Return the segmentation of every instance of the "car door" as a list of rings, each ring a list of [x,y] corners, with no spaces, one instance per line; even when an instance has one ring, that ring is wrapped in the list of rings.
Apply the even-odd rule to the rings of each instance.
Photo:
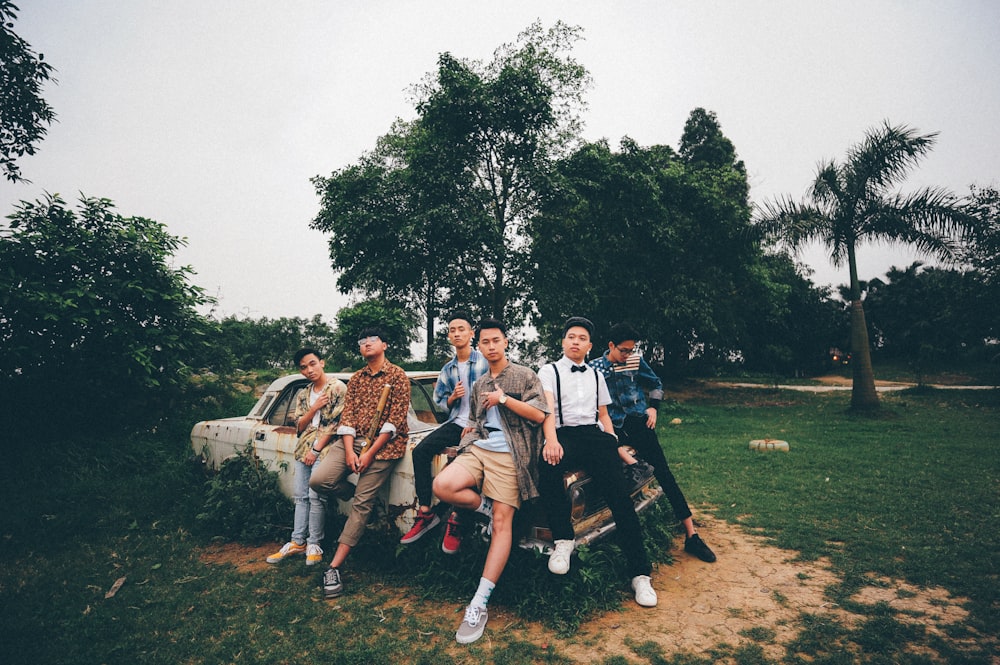
[[[251,434],[251,441],[254,453],[258,458],[270,461],[269,469],[279,473],[279,482],[282,492],[289,496],[293,496],[294,480],[294,453],[298,437],[294,418],[296,397],[299,390],[307,386],[308,382],[304,379],[287,386],[271,404],[266,414],[254,427]]]

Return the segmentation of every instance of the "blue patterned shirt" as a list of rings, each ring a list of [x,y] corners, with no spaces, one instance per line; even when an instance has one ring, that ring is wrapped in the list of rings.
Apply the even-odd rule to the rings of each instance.
[[[648,364],[636,353],[630,355],[625,363],[612,363],[608,358],[608,351],[601,356],[592,360],[588,363],[603,374],[613,401],[607,408],[615,429],[623,426],[626,416],[645,416],[648,406],[646,392],[650,401],[654,401],[654,407],[663,397],[663,383]]]

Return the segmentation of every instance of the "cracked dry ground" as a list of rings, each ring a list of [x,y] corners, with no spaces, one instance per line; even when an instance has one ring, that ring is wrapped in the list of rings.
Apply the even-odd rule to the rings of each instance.
[[[674,563],[656,567],[652,580],[660,601],[656,608],[641,608],[626,599],[620,611],[611,612],[584,623],[576,634],[565,638],[539,625],[526,622],[501,606],[491,606],[489,625],[482,639],[487,647],[495,636],[511,632],[536,645],[552,645],[559,655],[582,663],[599,662],[616,655],[633,662],[637,657],[632,646],[654,642],[666,656],[685,654],[707,658],[723,644],[732,648],[751,643],[760,644],[768,661],[780,662],[787,654],[787,647],[802,631],[801,615],[808,614],[829,619],[848,629],[856,627],[867,618],[838,607],[823,594],[826,587],[841,581],[824,560],[812,562],[793,561],[795,553],[768,545],[764,538],[747,532],[741,527],[702,514],[698,516],[701,535],[719,556],[711,565],[683,553],[681,540],[676,541]],[[872,578],[871,585],[863,588],[851,599],[870,607],[882,601],[894,609],[896,621],[917,623],[956,648],[983,649],[996,653],[997,638],[979,635],[964,643],[949,636],[945,627],[966,622],[965,599],[953,596],[942,588],[918,588],[897,580]],[[201,557],[208,563],[230,563],[247,573],[267,569],[265,548],[248,548],[230,545],[207,549]],[[459,621],[461,607],[446,604],[434,606],[405,595],[394,603],[429,616],[437,613],[450,638],[450,627]],[[752,630],[773,630],[773,638],[754,640]],[[923,648],[921,654],[931,662],[943,662],[935,652]]]

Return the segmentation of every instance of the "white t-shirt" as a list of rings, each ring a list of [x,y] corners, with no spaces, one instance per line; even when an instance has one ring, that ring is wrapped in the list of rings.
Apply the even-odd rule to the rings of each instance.
[[[457,363],[459,377],[466,390],[465,394],[461,397],[459,407],[455,419],[452,421],[457,425],[463,428],[469,425],[471,385],[469,383],[469,361]]]
[[[314,406],[315,403],[323,393],[323,389],[321,389],[317,392],[314,387],[311,387],[309,395],[309,404],[310,408]],[[321,418],[321,413],[318,409],[314,414],[311,423],[313,427],[319,427]]]

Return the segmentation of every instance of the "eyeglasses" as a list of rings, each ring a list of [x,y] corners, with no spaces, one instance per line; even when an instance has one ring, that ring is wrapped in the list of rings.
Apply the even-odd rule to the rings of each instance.
[[[614,346],[620,354],[624,357],[626,357],[632,354],[636,351],[635,347],[627,348],[623,348],[617,345]]]
[[[358,346],[364,346],[367,344],[375,344],[381,340],[378,336],[370,336],[358,339]]]

